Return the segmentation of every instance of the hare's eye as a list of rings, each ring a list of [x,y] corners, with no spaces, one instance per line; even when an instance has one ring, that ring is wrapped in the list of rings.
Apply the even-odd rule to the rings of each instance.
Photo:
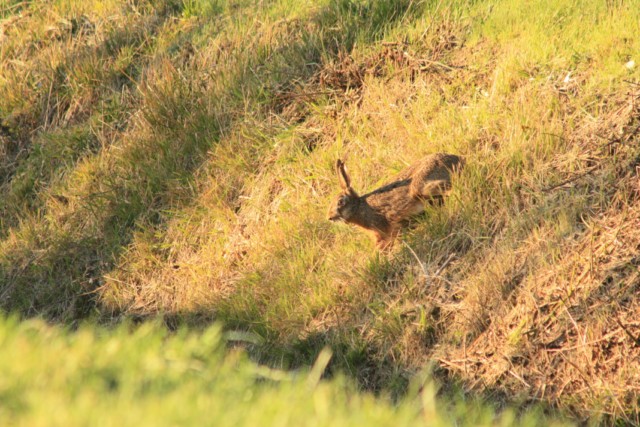
[[[340,198],[338,202],[338,207],[341,208],[345,206],[346,204],[346,199],[344,198]]]

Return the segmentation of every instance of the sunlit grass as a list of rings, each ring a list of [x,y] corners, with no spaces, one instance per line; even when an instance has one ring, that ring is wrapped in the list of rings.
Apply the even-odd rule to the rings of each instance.
[[[293,372],[274,370],[252,363],[241,349],[226,351],[224,335],[217,326],[195,333],[183,329],[171,334],[158,324],[148,323],[140,326],[122,325],[113,330],[86,324],[72,332],[36,320],[24,321],[3,317],[0,321],[0,394],[2,398],[0,417],[5,424],[30,426],[83,425],[127,426],[136,425],[162,426],[166,425],[267,426],[271,425],[312,426],[320,425],[345,426],[368,425],[372,426],[525,425],[561,425],[536,411],[516,418],[511,410],[497,416],[493,409],[479,402],[458,400],[449,402],[435,397],[437,386],[432,382],[395,405],[388,399],[357,391],[352,382],[342,377],[320,380],[331,353],[323,352],[313,367]]]

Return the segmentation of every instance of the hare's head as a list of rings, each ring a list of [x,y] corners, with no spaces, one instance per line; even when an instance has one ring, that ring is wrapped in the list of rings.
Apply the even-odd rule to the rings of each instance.
[[[342,192],[331,205],[328,214],[328,219],[332,221],[341,221],[349,222],[355,215],[360,202],[360,198],[356,191],[350,186],[350,179],[346,171],[344,163],[340,160],[337,160],[336,167],[342,191]]]

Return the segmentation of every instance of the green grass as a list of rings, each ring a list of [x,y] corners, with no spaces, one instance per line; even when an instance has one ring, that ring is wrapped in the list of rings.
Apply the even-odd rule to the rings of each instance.
[[[25,426],[89,425],[110,426],[147,425],[151,426],[194,425],[235,426],[273,425],[318,426],[323,425],[420,426],[476,425],[480,426],[535,425],[562,425],[539,412],[529,411],[517,417],[509,409],[497,415],[494,409],[470,399],[450,401],[436,397],[437,387],[433,382],[426,383],[421,391],[416,390],[401,402],[393,403],[388,399],[357,391],[355,384],[341,376],[327,381],[320,379],[331,356],[329,351],[321,353],[315,365],[310,368],[293,372],[274,370],[251,362],[240,348],[227,352],[222,329],[214,325],[198,333],[184,329],[169,334],[163,326],[152,322],[136,327],[126,324],[110,330],[86,323],[73,332],[37,320],[21,321],[14,317],[0,319],[0,397],[0,420],[6,425]]]
[[[287,370],[311,365],[323,347],[333,348],[335,367],[367,389],[401,395],[427,362],[435,364],[438,374],[499,402],[533,400],[568,410],[581,419],[603,416],[631,423],[638,415],[637,375],[632,362],[639,354],[632,337],[640,335],[635,301],[638,236],[631,224],[638,215],[638,93],[640,38],[640,8],[637,1],[391,1],[185,1],[87,1],[1,2],[0,69],[0,305],[5,310],[71,324],[87,317],[152,316],[162,312],[200,326],[216,319],[232,329],[251,331],[264,343],[251,349],[256,360]],[[345,159],[356,189],[372,189],[419,156],[440,151],[462,154],[468,162],[443,207],[429,208],[388,257],[375,253],[369,239],[359,230],[325,220],[326,207],[339,190],[333,166],[337,157]]]

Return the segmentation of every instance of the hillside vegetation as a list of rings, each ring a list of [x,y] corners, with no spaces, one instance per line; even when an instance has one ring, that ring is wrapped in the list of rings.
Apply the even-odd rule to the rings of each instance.
[[[640,284],[640,2],[545,0],[414,1],[410,0],[234,1],[176,0],[3,1],[0,5],[0,301],[2,309],[68,323],[89,316],[105,319],[159,314],[200,325],[216,319],[257,336],[253,356],[283,369],[311,364],[325,345],[335,351],[331,368],[353,376],[367,389],[401,392],[415,373],[432,363],[436,374],[493,399],[546,403],[585,418],[596,415],[637,424],[640,383],[640,304],[636,297]],[[339,189],[334,163],[344,158],[356,189],[371,190],[420,156],[444,151],[465,156],[466,165],[443,206],[429,208],[388,255],[377,254],[370,239],[358,229],[326,221],[326,208]]]

